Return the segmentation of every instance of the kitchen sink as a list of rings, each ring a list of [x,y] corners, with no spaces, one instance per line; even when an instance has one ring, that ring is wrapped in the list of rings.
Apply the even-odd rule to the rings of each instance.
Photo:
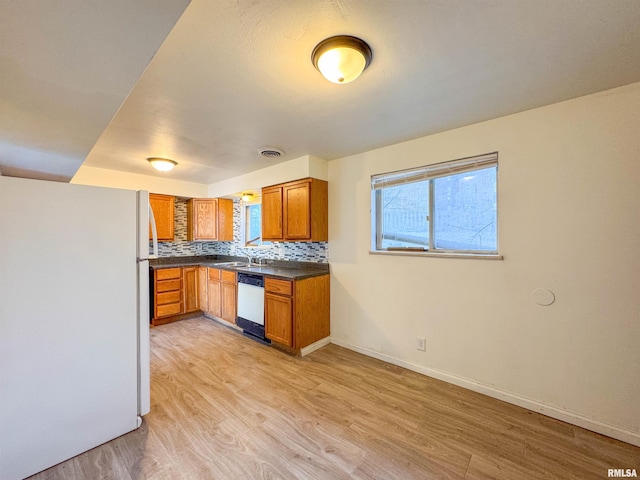
[[[233,261],[231,262],[227,262],[215,263],[214,266],[229,267],[242,267],[246,268],[255,267],[261,266],[262,265],[252,263],[237,261]]]

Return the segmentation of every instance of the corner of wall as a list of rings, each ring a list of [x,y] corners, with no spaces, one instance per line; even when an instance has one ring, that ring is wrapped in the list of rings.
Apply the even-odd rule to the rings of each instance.
[[[323,159],[309,155],[300,157],[252,172],[208,185],[208,197],[227,197],[248,190],[260,191],[264,187],[277,184],[308,177],[312,177],[324,180],[328,180],[328,163]]]
[[[328,161],[316,156],[309,155],[309,177],[318,179],[328,181]]]

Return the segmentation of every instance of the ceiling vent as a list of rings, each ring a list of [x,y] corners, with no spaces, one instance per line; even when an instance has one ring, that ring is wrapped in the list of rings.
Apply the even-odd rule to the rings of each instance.
[[[285,152],[282,150],[276,148],[266,147],[258,150],[258,153],[262,156],[269,158],[278,158],[282,156]]]

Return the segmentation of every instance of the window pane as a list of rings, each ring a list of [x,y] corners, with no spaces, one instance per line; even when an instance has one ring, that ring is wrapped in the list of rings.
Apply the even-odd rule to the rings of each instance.
[[[496,167],[483,169],[434,179],[434,249],[460,250],[497,251],[497,212]]]
[[[428,181],[422,181],[379,190],[381,211],[379,221],[382,227],[382,234],[381,243],[377,248],[402,247],[429,247],[429,226],[428,222],[429,204]]]
[[[246,243],[252,245],[262,245],[261,236],[261,204],[246,205]]]

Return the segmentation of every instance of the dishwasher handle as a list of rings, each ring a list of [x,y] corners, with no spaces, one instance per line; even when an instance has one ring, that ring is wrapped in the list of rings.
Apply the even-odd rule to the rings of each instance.
[[[264,277],[261,275],[250,274],[242,273],[238,273],[238,283],[248,284],[263,288],[264,286]]]

